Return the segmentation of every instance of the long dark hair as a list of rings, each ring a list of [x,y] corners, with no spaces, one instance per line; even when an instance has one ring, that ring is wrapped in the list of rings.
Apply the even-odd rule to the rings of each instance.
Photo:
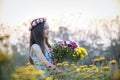
[[[42,21],[44,22],[38,24],[35,26],[34,27],[31,31],[30,34],[30,49],[33,44],[38,44],[41,49],[44,55],[45,50],[44,41],[44,25],[46,21]],[[49,48],[50,47],[51,47],[49,43],[47,37],[45,40],[47,41],[45,41]],[[29,60],[31,64],[34,64],[32,59],[31,58],[29,54]],[[36,20],[36,19],[32,21],[31,24]],[[30,55],[30,52],[29,53]]]

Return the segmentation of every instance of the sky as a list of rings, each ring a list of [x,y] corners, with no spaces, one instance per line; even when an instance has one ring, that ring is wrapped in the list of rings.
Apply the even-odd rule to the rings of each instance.
[[[83,21],[92,17],[97,18],[108,18],[112,16],[118,15],[120,12],[120,5],[119,7],[120,0],[0,0],[0,23],[7,24],[11,26],[15,26],[21,24],[21,23],[26,21],[32,18],[42,17],[46,17],[50,22],[53,18],[57,17],[58,18],[64,14],[74,13],[81,12],[87,14],[87,18],[84,16],[85,17]]]

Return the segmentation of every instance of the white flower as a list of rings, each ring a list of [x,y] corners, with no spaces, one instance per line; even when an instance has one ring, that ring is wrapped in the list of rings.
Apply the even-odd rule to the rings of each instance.
[[[37,19],[37,23],[40,23],[40,21],[41,20]]]
[[[67,46],[69,43],[70,45],[70,41],[66,41]]]
[[[41,18],[39,19],[41,23],[44,21],[43,18]]]
[[[33,21],[32,26],[36,26],[36,22],[34,22]]]

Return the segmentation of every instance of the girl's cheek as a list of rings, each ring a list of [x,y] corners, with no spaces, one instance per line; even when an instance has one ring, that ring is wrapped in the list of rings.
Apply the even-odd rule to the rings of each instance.
[[[48,33],[50,31],[48,30],[44,30],[45,33]]]

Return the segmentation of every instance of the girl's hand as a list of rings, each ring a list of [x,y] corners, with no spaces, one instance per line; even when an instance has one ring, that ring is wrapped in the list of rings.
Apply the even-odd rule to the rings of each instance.
[[[60,71],[60,69],[56,67],[48,66],[46,66],[46,67],[48,71],[53,70],[58,71],[56,72]]]

